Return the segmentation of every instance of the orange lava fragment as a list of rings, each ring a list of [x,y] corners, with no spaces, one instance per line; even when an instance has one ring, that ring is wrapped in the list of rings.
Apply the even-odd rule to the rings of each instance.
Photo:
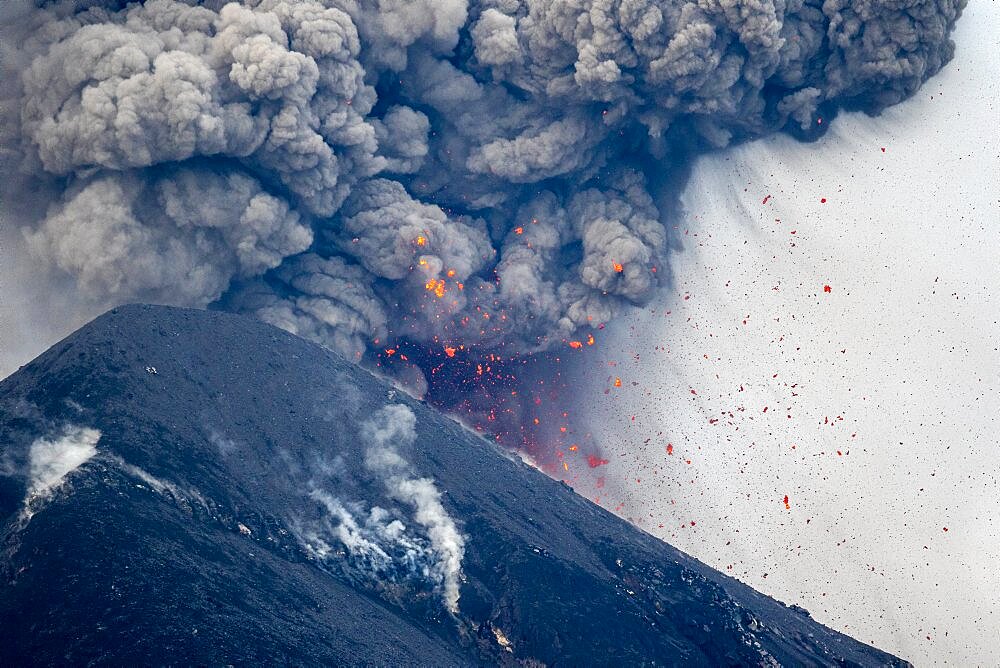
[[[622,273],[623,271],[623,265],[619,263],[613,261],[612,264],[614,271],[618,273]]]
[[[447,276],[450,277],[454,277],[456,273],[457,272],[453,269],[449,270],[448,269]]]
[[[594,337],[592,334],[588,334],[587,343],[587,345],[591,345],[590,346],[594,345],[595,341]]]
[[[620,387],[622,386],[622,382],[620,378],[616,377],[614,381],[614,386],[616,387]]]
[[[579,447],[577,446],[579,445],[573,444],[568,449],[573,452],[574,452],[578,451]]]
[[[519,235],[523,234],[523,227],[518,227],[514,229],[515,234]]]
[[[396,353],[396,349],[392,349],[390,348],[385,350],[386,354],[391,357],[392,355]]]
[[[823,289],[825,293],[830,293],[832,290],[831,286],[829,285],[824,285]]]
[[[666,447],[666,453],[669,455],[673,455],[673,445],[669,442]]]
[[[447,356],[450,358],[454,357],[456,352],[456,348],[450,347],[445,347],[444,350]]]
[[[430,279],[425,285],[426,290],[433,293],[438,297],[443,297],[446,291],[446,285],[444,279]]]
[[[583,344],[579,341],[570,341],[569,344],[570,347],[576,349],[582,348]]]
[[[564,471],[568,471],[568,465],[564,460],[563,465]]]

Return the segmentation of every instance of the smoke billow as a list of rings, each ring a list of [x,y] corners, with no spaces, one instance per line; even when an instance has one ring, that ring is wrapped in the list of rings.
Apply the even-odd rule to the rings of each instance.
[[[422,347],[514,356],[537,353],[577,339],[630,305],[643,304],[667,277],[668,223],[677,213],[671,190],[693,153],[782,130],[812,138],[840,107],[876,112],[909,96],[953,56],[950,31],[966,0],[762,0],[434,0],[359,2],[355,0],[152,0],[127,4],[119,0],[12,3],[5,18],[1,160],[9,178],[6,195],[37,259],[55,275],[70,276],[97,306],[139,300],[246,311],[357,358],[403,341]]]

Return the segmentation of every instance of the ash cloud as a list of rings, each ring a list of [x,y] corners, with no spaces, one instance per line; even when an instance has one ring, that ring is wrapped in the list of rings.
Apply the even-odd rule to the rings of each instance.
[[[358,359],[401,339],[428,348],[455,347],[510,356],[544,352],[648,300],[668,277],[669,228],[678,215],[676,195],[692,155],[781,130],[811,139],[842,107],[877,112],[911,95],[952,57],[949,34],[966,1],[772,0],[446,0],[358,2],[354,0],[152,0],[130,4],[117,0],[11,2],[4,10],[0,156],[6,217],[20,225],[35,260],[56,280],[71,280],[96,309],[132,300],[225,308],[255,315]]]

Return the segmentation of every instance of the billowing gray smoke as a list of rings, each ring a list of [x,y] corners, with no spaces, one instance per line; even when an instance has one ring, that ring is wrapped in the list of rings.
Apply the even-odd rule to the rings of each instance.
[[[16,211],[36,257],[54,272],[71,274],[88,297],[101,304],[140,300],[244,310],[356,357],[375,343],[402,337],[415,342],[523,352],[543,349],[648,298],[669,272],[664,264],[671,204],[664,185],[691,153],[784,129],[808,136],[821,129],[819,118],[845,106],[874,112],[906,98],[951,58],[953,47],[948,35],[966,0],[242,0],[65,1],[52,3],[9,3],[4,12],[4,98],[0,112],[7,203],[35,199]]]

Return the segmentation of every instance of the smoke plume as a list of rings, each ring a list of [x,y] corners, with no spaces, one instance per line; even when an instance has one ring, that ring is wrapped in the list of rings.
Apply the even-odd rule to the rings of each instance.
[[[361,435],[365,447],[364,466],[384,488],[388,500],[409,506],[412,510],[412,522],[416,527],[407,527],[408,518],[401,513],[376,505],[367,510],[363,504],[344,502],[312,480],[310,497],[325,510],[321,522],[306,523],[296,520],[296,532],[308,552],[321,561],[336,557],[338,543],[350,558],[351,568],[370,580],[396,580],[398,576],[416,578],[432,583],[440,593],[448,610],[457,613],[465,539],[441,502],[441,496],[432,479],[417,477],[399,449],[411,446],[416,440],[416,419],[413,411],[403,404],[391,404],[382,408],[362,424]],[[335,472],[344,466],[343,461],[317,467]]]
[[[440,493],[430,478],[414,478],[410,466],[396,448],[410,446],[416,439],[415,416],[409,408],[400,403],[383,407],[362,427],[362,435],[369,446],[365,456],[365,466],[381,478],[391,498],[412,506],[414,510],[413,520],[426,531],[437,559],[434,570],[442,579],[444,600],[449,610],[456,612],[458,607],[461,561],[464,554],[464,538],[440,501]]]
[[[841,107],[877,112],[911,95],[953,56],[949,33],[966,0],[760,0],[431,0],[360,2],[353,0],[148,0],[12,1],[4,11],[0,159],[7,175],[4,198],[40,265],[56,276],[71,277],[96,308],[136,300],[246,311],[360,360],[407,342],[423,350],[516,357],[578,342],[629,305],[643,304],[670,275],[665,263],[678,179],[693,154],[779,131],[814,138]],[[423,373],[438,363],[423,356]]]

